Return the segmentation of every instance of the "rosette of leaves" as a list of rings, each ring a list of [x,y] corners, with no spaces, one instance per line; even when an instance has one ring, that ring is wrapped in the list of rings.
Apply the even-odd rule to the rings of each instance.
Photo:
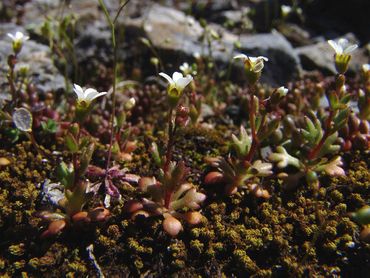
[[[78,223],[101,222],[106,220],[110,214],[109,210],[99,206],[89,210],[84,210],[84,207],[90,195],[88,192],[90,187],[90,182],[87,180],[82,180],[75,184],[74,181],[74,173],[73,166],[67,166],[63,161],[56,171],[60,181],[58,184],[53,183],[49,184],[49,183],[44,184],[44,188],[48,187],[49,195],[53,194],[52,203],[58,207],[59,211],[54,212],[46,211],[39,212],[39,217],[48,222],[48,228],[42,233],[41,237],[48,237],[56,235],[63,231],[67,227],[74,223]],[[55,194],[55,189],[59,190],[60,194]]]
[[[338,142],[338,130],[343,127],[347,120],[349,112],[349,108],[345,106],[342,110],[338,110],[326,117],[320,121],[316,115],[311,111],[308,116],[304,116],[304,128],[297,129],[293,122],[289,127],[295,129],[293,133],[297,135],[288,140],[282,145],[278,146],[275,150],[269,157],[270,161],[275,162],[277,167],[281,169],[289,168],[294,168],[299,171],[290,171],[280,173],[279,177],[283,178],[288,186],[295,186],[301,177],[305,177],[308,184],[317,189],[319,186],[319,175],[326,174],[332,176],[344,175],[345,173],[342,167],[343,164],[341,156],[336,155],[340,149]],[[327,129],[325,131],[321,122],[326,122]]]
[[[257,197],[267,198],[271,197],[269,193],[262,185],[262,179],[271,175],[272,173],[272,164],[259,159],[252,162],[245,159],[250,151],[252,146],[252,140],[251,136],[247,134],[246,130],[241,125],[240,130],[240,136],[238,139],[233,133],[232,138],[232,142],[231,146],[234,151],[232,155],[229,155],[226,159],[221,157],[211,159],[211,165],[219,171],[213,171],[207,174],[205,178],[205,184],[221,184],[225,185],[225,194],[230,195],[234,194],[241,188],[246,189]],[[275,129],[275,127],[271,127],[271,129]]]
[[[163,228],[170,236],[176,236],[183,228],[182,224],[179,220],[183,220],[191,225],[195,225],[201,222],[202,216],[198,210],[201,203],[207,198],[204,194],[197,191],[194,185],[185,181],[186,176],[188,171],[182,161],[178,163],[171,162],[169,169],[165,174],[162,170],[160,177],[160,181],[157,181],[155,177],[144,177],[139,180],[139,189],[147,195],[140,200],[132,200],[127,203],[124,210],[134,218],[139,215],[146,217],[155,216],[163,216]]]
[[[88,210],[83,209],[89,197],[92,186],[88,180],[83,179],[91,160],[96,145],[86,136],[80,139],[80,127],[76,124],[72,124],[65,138],[65,143],[69,152],[72,156],[72,162],[68,165],[62,161],[58,166],[56,170],[56,175],[62,188],[62,192],[57,201],[53,202],[62,212],[56,212],[44,211],[38,215],[49,223],[48,228],[42,233],[42,237],[49,237],[57,234],[73,223],[79,222],[82,223],[105,221],[109,216],[111,212],[103,207],[98,207]]]

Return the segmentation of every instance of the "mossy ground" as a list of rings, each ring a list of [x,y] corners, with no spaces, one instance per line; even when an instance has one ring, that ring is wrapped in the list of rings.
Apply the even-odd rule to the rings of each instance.
[[[222,188],[205,188],[202,183],[205,168],[204,157],[208,155],[226,154],[227,127],[211,130],[198,127],[185,129],[178,137],[175,158],[184,160],[194,173],[189,177],[202,191],[207,193],[207,201],[202,205],[203,222],[194,228],[184,224],[184,231],[176,238],[172,238],[163,232],[160,218],[139,218],[133,221],[121,212],[122,204],[114,204],[110,221],[98,226],[72,227],[57,238],[43,240],[39,238],[41,231],[40,222],[35,213],[40,209],[39,184],[52,176],[54,165],[38,156],[29,141],[20,141],[14,146],[5,145],[0,151],[0,157],[7,157],[12,163],[7,166],[0,166],[0,204],[0,273],[6,277],[61,277],[93,277],[97,275],[86,250],[87,245],[94,244],[94,254],[106,277],[139,276],[162,277],[170,275],[185,277],[203,276],[208,277],[252,276],[259,277],[282,276],[347,276],[365,277],[370,269],[370,246],[360,241],[358,235],[361,228],[348,217],[348,212],[359,209],[368,202],[370,189],[369,154],[356,152],[344,155],[347,176],[338,178],[323,178],[319,194],[315,194],[303,183],[293,191],[286,191],[278,180],[271,179],[268,189],[273,197],[268,200],[258,200],[242,190],[230,198],[222,194]],[[124,166],[141,175],[155,173],[145,145],[140,143],[132,161]],[[121,184],[120,189],[125,200],[137,196],[133,187]]]

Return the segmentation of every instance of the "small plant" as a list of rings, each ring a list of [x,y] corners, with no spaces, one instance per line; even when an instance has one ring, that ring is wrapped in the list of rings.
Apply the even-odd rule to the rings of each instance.
[[[337,143],[338,141],[338,131],[346,124],[350,111],[349,103],[351,96],[347,91],[345,85],[345,78],[344,74],[348,68],[348,65],[351,58],[350,52],[357,48],[357,45],[349,45],[348,41],[342,38],[338,42],[328,41],[335,51],[334,59],[336,68],[338,73],[336,77],[335,86],[334,90],[329,90],[326,95],[329,103],[327,114],[321,115],[316,114],[312,111],[309,115],[304,117],[305,126],[297,130],[293,125],[292,127],[297,135],[288,140],[282,145],[277,147],[275,152],[270,155],[270,160],[277,163],[277,167],[282,169],[291,166],[299,170],[294,174],[280,173],[279,176],[283,178],[288,184],[292,185],[296,184],[299,178],[305,177],[308,184],[315,189],[319,189],[319,177],[321,173],[333,176],[338,175],[344,175],[345,173],[342,167],[343,163],[341,157],[335,154],[339,151],[340,147]]]
[[[87,135],[85,137],[82,129],[83,123],[92,110],[92,102],[97,98],[106,95],[106,92],[98,92],[92,88],[84,89],[75,83],[74,90],[77,97],[75,119],[74,123],[71,123],[65,136],[64,141],[68,151],[72,157],[72,162],[68,164],[61,162],[57,168],[56,174],[59,180],[59,184],[53,184],[46,183],[44,187],[46,191],[52,191],[49,187],[56,188],[62,186],[61,193],[54,202],[64,212],[53,212],[45,211],[38,214],[41,218],[49,222],[48,228],[42,233],[42,237],[46,237],[56,235],[68,226],[75,222],[104,221],[110,214],[108,210],[103,207],[97,207],[87,211],[83,210],[85,204],[88,199],[88,193],[92,191],[90,181],[83,179],[89,165],[95,148],[95,144],[91,137]]]
[[[225,185],[225,191],[227,195],[235,194],[239,188],[244,188],[248,190],[257,197],[269,198],[270,194],[262,185],[263,178],[272,175],[272,164],[268,162],[263,162],[262,157],[256,158],[260,148],[272,133],[276,131],[279,125],[280,119],[279,115],[275,113],[273,107],[287,94],[288,90],[283,87],[276,89],[267,99],[260,99],[256,93],[256,85],[261,75],[264,63],[269,60],[265,57],[250,57],[244,54],[241,54],[234,57],[234,59],[243,59],[248,85],[248,94],[245,96],[249,104],[248,108],[249,116],[248,122],[249,124],[250,132],[249,134],[243,126],[240,127],[240,133],[239,138],[232,134],[231,151],[231,155],[226,159],[221,157],[210,160],[211,165],[219,170],[208,173],[205,178],[205,184],[219,184],[221,183]]]
[[[370,127],[369,123],[370,117],[370,64],[363,64],[361,71],[361,75],[363,83],[363,87],[359,89],[356,96],[357,100],[357,106],[358,110],[357,112],[353,111],[349,116],[348,122],[339,132],[341,138],[343,138],[342,147],[345,151],[352,149],[357,149],[366,150],[370,148]]]
[[[188,123],[189,113],[189,109],[179,104],[185,88],[193,79],[191,75],[183,76],[180,72],[175,72],[171,77],[164,73],[158,74],[168,81],[167,93],[169,108],[167,120],[168,124],[168,135],[165,155],[162,157],[155,142],[152,145],[152,152],[154,160],[160,168],[158,181],[153,177],[144,177],[139,180],[139,189],[148,194],[150,199],[144,198],[140,201],[132,200],[127,203],[124,210],[135,218],[137,215],[150,216],[160,215],[164,216],[163,225],[164,230],[171,236],[176,236],[182,229],[182,223],[177,219],[182,219],[186,221],[190,224],[197,224],[202,220],[202,215],[196,211],[192,211],[200,208],[200,203],[204,201],[206,196],[197,192],[195,186],[184,181],[188,171],[183,161],[177,163],[172,160],[172,155],[175,142],[176,131]],[[176,113],[174,117],[174,110]]]

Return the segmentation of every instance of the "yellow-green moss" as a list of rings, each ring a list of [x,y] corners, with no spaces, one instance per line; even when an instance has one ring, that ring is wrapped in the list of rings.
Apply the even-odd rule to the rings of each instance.
[[[255,273],[258,269],[258,267],[252,259],[248,256],[244,250],[236,250],[233,252],[233,256],[237,263],[248,272],[251,273]]]

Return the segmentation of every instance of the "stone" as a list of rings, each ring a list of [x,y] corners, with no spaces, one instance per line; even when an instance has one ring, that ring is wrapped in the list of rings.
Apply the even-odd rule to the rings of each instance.
[[[130,5],[130,11],[124,11],[117,21],[118,58],[120,63],[128,65],[134,64],[141,67],[143,76],[153,75],[155,68],[150,62],[150,58],[154,55],[152,50],[155,49],[164,64],[164,69],[171,71],[178,70],[178,66],[186,61],[190,63],[194,60],[194,55],[198,54],[204,57],[211,55],[215,63],[215,71],[226,74],[231,62],[235,65],[230,76],[232,80],[243,81],[242,67],[240,63],[234,63],[231,58],[238,53],[235,46],[239,41],[239,37],[217,24],[209,23],[205,29],[194,17],[190,16],[179,10],[157,4],[147,5],[141,10]],[[78,1],[78,3],[72,2],[70,8],[76,16],[77,22],[76,27],[75,50],[79,66],[85,72],[89,72],[89,76],[93,75],[102,64],[108,67],[112,64],[112,52],[110,30],[107,24],[102,11],[100,11],[97,3],[90,1]],[[299,72],[300,67],[298,58],[289,42],[280,34],[275,31],[270,33],[253,35],[241,35],[240,40],[240,52],[253,56],[263,55],[269,58],[271,62],[267,63],[261,81],[274,85],[282,85],[294,78]],[[140,41],[143,37],[149,40],[154,49],[151,49]],[[206,37],[212,34],[220,38],[212,39],[210,50]],[[221,12],[230,11],[230,7],[220,7],[216,8]],[[38,14],[34,10],[29,17],[29,21]],[[36,8],[29,7],[26,14]],[[81,80],[82,84],[89,80]],[[110,7],[114,10],[113,3]],[[124,30],[123,35],[119,30]],[[82,74],[81,78],[87,75]]]
[[[205,32],[204,28],[192,16],[187,16],[180,11],[158,5],[153,5],[143,17],[133,19],[129,19],[123,22],[128,32],[132,35],[144,36],[148,38],[156,49],[158,49],[164,62],[169,63],[176,61],[182,62],[187,61],[192,61],[195,53],[199,53],[203,56],[210,55],[207,42],[202,39]],[[258,56],[262,55],[268,57],[271,61],[264,72],[262,80],[273,85],[279,85],[284,84],[296,76],[299,72],[300,67],[298,56],[295,54],[291,45],[283,36],[276,31],[270,33],[253,35],[244,35],[240,36],[240,52],[253,56]],[[217,24],[209,24],[207,28],[212,29],[221,39],[212,41],[212,56],[216,63],[221,68],[227,68],[232,61],[232,57],[237,54],[234,45],[238,41],[238,37]],[[239,72],[231,75],[233,80],[243,80],[243,74]],[[136,51],[141,51],[137,47]]]
[[[38,92],[44,93],[52,91],[56,91],[64,89],[65,87],[64,77],[59,72],[53,63],[51,51],[48,46],[38,43],[31,39],[24,42],[22,49],[18,57],[18,63],[16,69],[20,64],[29,65],[29,77],[32,83],[34,83]],[[7,86],[6,74],[8,69],[7,60],[8,55],[12,53],[12,43],[10,38],[8,38],[7,33],[15,33],[16,31],[20,31],[27,35],[25,29],[12,23],[4,23],[0,25],[0,83],[2,88],[6,88]]]

